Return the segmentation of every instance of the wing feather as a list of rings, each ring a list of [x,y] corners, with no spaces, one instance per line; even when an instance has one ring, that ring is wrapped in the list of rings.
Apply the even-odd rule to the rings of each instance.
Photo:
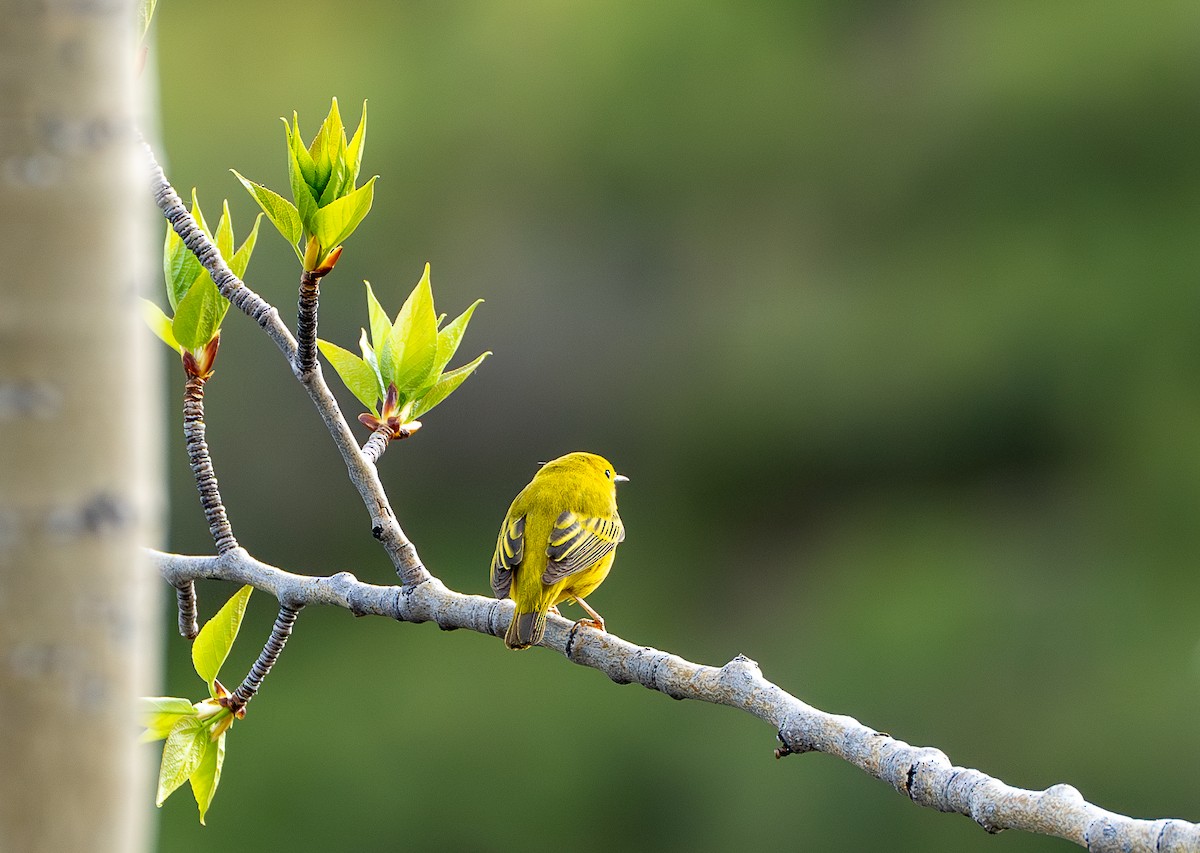
[[[547,552],[549,562],[542,579],[543,584],[553,584],[568,576],[588,569],[609,554],[626,536],[620,517],[616,514],[611,518],[585,517],[568,510],[559,515],[550,534]]]
[[[491,585],[496,598],[503,598],[508,595],[512,582],[513,572],[523,559],[525,522],[525,515],[512,519],[507,519],[500,531],[491,569]]]

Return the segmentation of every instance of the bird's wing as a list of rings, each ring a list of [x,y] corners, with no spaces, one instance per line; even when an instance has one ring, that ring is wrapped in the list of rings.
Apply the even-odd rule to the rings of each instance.
[[[506,519],[500,531],[491,569],[491,586],[497,598],[504,598],[508,593],[512,583],[513,570],[522,562],[524,545],[525,515],[512,519]]]
[[[550,535],[547,551],[549,562],[542,578],[543,584],[553,584],[572,574],[582,571],[594,565],[613,550],[626,537],[619,515],[614,513],[613,518],[585,517],[568,510],[558,516]]]

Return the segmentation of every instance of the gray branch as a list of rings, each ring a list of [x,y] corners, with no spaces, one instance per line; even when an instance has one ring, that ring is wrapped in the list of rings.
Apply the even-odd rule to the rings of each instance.
[[[543,644],[577,664],[597,669],[619,684],[635,683],[678,699],[693,699],[742,709],[774,727],[781,745],[775,756],[820,751],[845,760],[923,806],[966,815],[990,833],[1013,829],[1062,838],[1094,851],[1152,851],[1158,853],[1200,851],[1200,825],[1176,819],[1140,820],[1107,811],[1086,801],[1076,789],[1063,783],[1039,792],[1015,788],[977,770],[952,765],[946,755],[936,748],[911,746],[845,715],[831,714],[812,707],[764,678],[757,664],[741,654],[720,668],[695,664],[670,653],[633,644],[609,633],[575,626],[571,621],[551,614]],[[216,579],[252,586],[293,607],[311,604],[345,608],[358,616],[375,615],[412,623],[432,621],[447,630],[463,628],[502,638],[513,611],[513,602],[451,591],[434,577],[414,586],[379,586],[361,582],[347,571],[327,577],[297,575],[260,562],[239,548],[215,557],[186,556],[148,551],[163,577],[171,585],[199,579]]]

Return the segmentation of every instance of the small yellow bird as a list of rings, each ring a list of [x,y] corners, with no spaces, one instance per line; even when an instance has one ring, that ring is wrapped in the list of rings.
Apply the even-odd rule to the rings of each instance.
[[[542,641],[547,613],[562,601],[573,600],[591,617],[577,622],[604,630],[604,619],[583,600],[603,582],[613,564],[616,546],[626,537],[616,504],[616,482],[627,482],[603,456],[576,451],[544,464],[526,487],[515,498],[501,527],[491,568],[491,586],[497,598],[511,597],[517,605],[504,639],[509,649],[525,649]]]

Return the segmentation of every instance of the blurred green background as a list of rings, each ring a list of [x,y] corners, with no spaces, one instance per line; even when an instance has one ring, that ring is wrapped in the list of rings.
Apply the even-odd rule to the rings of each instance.
[[[211,219],[228,196],[240,236],[256,209],[227,169],[281,189],[287,184],[280,117],[296,109],[309,138],[336,94],[351,128],[370,99],[364,175],[381,174],[373,211],[322,288],[321,335],[351,348],[365,319],[363,277],[394,311],[429,261],[439,310],[454,314],[483,296],[456,365],[488,348],[496,355],[380,465],[402,523],[431,570],[456,590],[484,593],[496,530],[509,502],[542,460],[579,448],[603,453],[633,479],[619,497],[628,534],[608,583],[590,599],[622,637],[717,665],[742,652],[798,697],[1027,788],[1068,781],[1101,806],[1136,816],[1198,818],[1200,436],[1200,4],[1190,3],[577,2],[210,2],[160,4],[155,48],[167,174],[183,194],[196,185]],[[312,850],[777,849],[1068,850],[1067,842],[1008,833],[990,838],[966,818],[928,812],[850,766],[820,754],[773,761],[774,731],[746,715],[616,685],[545,650],[512,655],[496,639],[310,608],[247,718],[232,732],[222,785],[204,829],[185,790],[161,810],[160,850]],[[231,316],[208,401],[209,442],[237,536],[257,557],[296,571],[394,581],[328,437],[273,346],[250,322]],[[212,552],[182,451],[179,371],[163,348],[170,429],[170,549]],[[286,243],[266,224],[247,281],[292,319],[298,270]],[[267,635],[275,604],[258,595],[226,673],[235,682]],[[184,641],[169,632],[166,693],[197,695]],[[205,614],[234,590],[201,586]]]

